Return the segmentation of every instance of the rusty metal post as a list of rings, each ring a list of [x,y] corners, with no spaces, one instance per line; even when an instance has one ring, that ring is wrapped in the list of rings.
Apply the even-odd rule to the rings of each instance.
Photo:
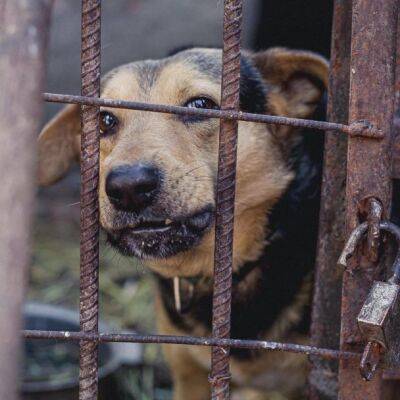
[[[321,203],[316,265],[316,273],[312,315],[311,336],[312,344],[319,347],[339,348],[340,339],[340,314],[342,279],[342,271],[336,267],[337,260],[344,246],[345,230],[345,189],[346,175],[347,137],[337,132],[329,131],[325,137],[324,164],[321,195]],[[330,78],[328,96],[327,119],[333,122],[348,124],[348,118],[351,25],[352,0],[335,0],[334,4],[330,68]],[[337,378],[338,362],[325,360],[318,357],[311,357],[312,367],[309,378],[310,395],[313,400],[328,399],[332,400],[337,398]]]
[[[98,194],[99,156],[99,108],[94,106],[82,106],[81,169],[81,228],[80,259],[80,328],[82,332],[93,333],[98,333],[98,278],[99,256],[99,217]],[[81,55],[81,90],[83,96],[94,97],[100,97],[100,63],[101,51],[100,42],[101,36],[101,0],[82,0],[82,32]],[[79,400],[97,400],[98,384],[98,344],[94,341],[82,341],[80,343],[80,365],[79,384],[80,388],[79,395]]]
[[[396,68],[395,89],[395,114],[393,126],[393,135],[394,135],[392,168],[393,174],[393,178],[400,179],[400,20],[398,20],[397,31],[397,45],[396,54],[397,64]],[[399,375],[400,378],[400,372]]]
[[[360,120],[367,120],[384,132],[385,138],[380,141],[349,137],[348,144],[346,203],[346,228],[347,236],[359,223],[359,206],[366,197],[376,197],[383,206],[383,219],[388,219],[391,205],[391,132],[394,109],[394,81],[398,0],[353,0],[351,57],[350,70],[350,87],[349,122]],[[341,342],[341,350],[363,351],[363,342],[358,330],[356,317],[378,272],[378,265],[370,261],[359,253],[353,260],[343,279]],[[372,382],[364,382],[360,376],[358,362],[341,360],[339,364],[339,399],[344,400],[363,400],[382,399],[384,394],[380,370]]]
[[[230,338],[230,328],[233,236],[236,166],[238,120],[220,120],[220,126],[218,165],[215,231],[215,252],[212,333],[214,338]],[[223,40],[222,80],[221,89],[221,110],[239,110],[240,71],[240,40],[242,13],[242,0],[225,0],[224,5]],[[212,352],[210,380],[212,388],[212,400],[229,400],[229,384],[230,380],[229,367],[229,347],[213,347]]]
[[[41,95],[44,86],[45,58],[51,4],[51,0],[0,0],[0,124],[2,128],[0,154],[0,227],[0,399],[14,400],[18,399],[17,388],[21,369],[20,348],[21,342],[19,333],[22,324],[21,311],[30,256],[30,229],[33,211],[35,187],[35,147],[43,105]]]

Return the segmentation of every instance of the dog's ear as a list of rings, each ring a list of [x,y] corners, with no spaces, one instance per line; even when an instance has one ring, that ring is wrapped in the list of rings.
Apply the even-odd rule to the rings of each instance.
[[[322,57],[312,52],[297,50],[291,50],[283,48],[272,48],[270,49],[253,55],[253,61],[260,72],[263,78],[271,88],[268,94],[268,106],[273,109],[270,112],[297,118],[308,118],[312,116],[324,93],[327,88],[329,67],[328,62]]]
[[[68,171],[72,163],[79,160],[80,148],[80,135],[81,131],[80,118],[80,105],[68,105],[47,124],[43,129],[38,139],[38,180],[39,184],[45,186],[54,183],[63,177]]]

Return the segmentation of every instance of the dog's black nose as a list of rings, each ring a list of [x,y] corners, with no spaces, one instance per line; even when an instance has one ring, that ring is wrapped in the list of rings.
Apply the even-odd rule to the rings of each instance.
[[[106,179],[106,185],[105,189],[111,203],[119,210],[138,212],[151,205],[160,186],[160,171],[156,168],[148,165],[140,164],[130,166],[126,165],[117,167],[110,172]]]

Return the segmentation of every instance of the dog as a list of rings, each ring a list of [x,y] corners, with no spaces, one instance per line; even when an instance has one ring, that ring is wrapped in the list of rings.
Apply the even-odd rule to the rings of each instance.
[[[214,246],[214,228],[219,120],[200,116],[178,115],[100,107],[100,168],[99,187],[100,221],[110,244],[123,254],[137,258],[155,273],[157,282],[156,309],[158,329],[160,334],[210,336],[211,330],[212,286]],[[322,155],[315,151],[314,138],[321,143],[321,133],[306,133],[293,127],[239,121],[238,133],[237,175],[235,208],[231,337],[235,338],[260,339],[306,343],[310,314],[310,298],[317,228]],[[101,97],[108,98],[175,105],[201,109],[218,109],[220,101],[221,49],[192,48],[176,52],[164,59],[135,62],[115,68],[101,79]],[[311,119],[319,108],[328,82],[328,63],[324,58],[311,52],[278,48],[272,48],[258,53],[244,52],[241,58],[240,106],[241,111]],[[304,394],[307,372],[307,358],[303,355],[243,349],[231,349],[231,368],[234,399],[300,399]],[[45,126],[38,140],[40,185],[50,185],[63,177],[73,163],[80,158],[80,106],[68,105]],[[209,398],[208,374],[210,365],[210,347],[162,345],[173,377],[175,400],[203,400]]]

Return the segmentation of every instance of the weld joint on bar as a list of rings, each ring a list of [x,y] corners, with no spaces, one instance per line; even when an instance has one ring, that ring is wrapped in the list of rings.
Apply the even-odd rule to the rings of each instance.
[[[349,134],[350,136],[357,137],[362,137],[374,139],[383,139],[384,135],[383,131],[373,126],[369,121],[365,120],[360,120],[354,122],[347,126],[345,126],[344,132]]]

